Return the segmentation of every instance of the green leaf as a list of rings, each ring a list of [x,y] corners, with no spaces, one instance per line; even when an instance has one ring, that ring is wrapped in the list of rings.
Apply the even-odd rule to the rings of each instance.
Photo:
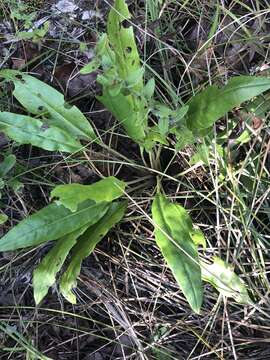
[[[119,76],[124,80],[126,80],[130,74],[135,73],[140,67],[140,60],[136,44],[133,30],[133,26],[125,27],[123,25],[123,21],[131,18],[128,8],[124,0],[115,0],[114,5],[110,11],[108,19],[107,30],[109,41],[115,53]],[[138,91],[143,89],[143,79],[141,78],[134,86],[134,90]]]
[[[49,125],[56,126],[68,133],[76,138],[96,140],[96,136],[91,126],[86,118],[80,110],[76,106],[72,106],[65,102],[63,95],[52,87],[37,79],[29,75],[13,70],[1,70],[0,76],[12,81],[14,83],[15,87],[13,94],[16,98],[30,113],[41,116],[46,117],[46,123]]]
[[[175,134],[176,138],[176,142],[175,147],[176,151],[179,151],[189,144],[193,144],[195,140],[195,138],[192,132],[187,127],[185,123],[182,124],[177,126],[176,126],[171,129],[170,128],[170,133]]]
[[[230,265],[226,263],[218,257],[213,257],[213,264],[208,264],[204,262],[201,262],[202,276],[203,280],[213,285],[221,294],[225,296],[234,298],[236,302],[243,304],[253,304],[248,294],[247,288],[242,280],[235,274]]]
[[[155,229],[155,239],[168,265],[191,307],[195,312],[199,313],[202,302],[202,290],[201,273],[197,249],[190,235],[193,230],[192,221],[185,209],[181,206],[170,202],[166,197],[159,193],[155,197],[152,206],[152,213]]]
[[[51,151],[55,151],[74,152],[78,151],[82,148],[81,144],[74,139],[71,135],[57,127],[44,123],[41,121],[28,116],[5,112],[0,112],[0,131],[4,132],[9,137],[20,144],[29,144]]]
[[[92,201],[87,201],[77,207],[79,208],[76,212],[72,212],[65,207],[54,203],[47,206],[27,218],[23,220],[0,239],[0,251],[8,251],[37,245],[51,240],[55,240],[78,229],[87,224],[91,225],[97,222],[106,212],[109,206],[107,202],[103,202],[96,204]]]
[[[66,235],[57,241],[51,250],[47,254],[40,263],[34,271],[33,276],[33,283],[35,303],[39,304],[47,294],[50,287],[55,283],[57,274],[61,268],[68,254],[71,249],[76,243],[77,238],[88,228],[88,224],[84,226],[71,233]]]
[[[0,214],[0,225],[2,225],[8,220],[8,216],[4,214]]]
[[[102,96],[97,96],[97,99],[109,110],[125,129],[127,133],[135,142],[142,143],[144,142],[146,126],[148,109],[145,109],[142,102],[137,103],[131,95],[127,96],[123,95],[121,92],[116,95],[118,96],[111,96],[109,89],[104,88]]]
[[[187,115],[187,126],[193,131],[206,129],[213,125],[214,122],[223,116],[229,111],[238,106],[242,103],[249,100],[267,90],[270,89],[270,78],[263,77],[239,76],[231,79],[225,87],[219,88],[215,85],[207,87],[206,89],[192,98],[189,103],[189,109]]]
[[[206,241],[205,237],[203,233],[200,229],[196,229],[194,227],[190,233],[192,239],[194,243],[197,247],[200,245],[202,245],[203,248],[206,249]]]
[[[145,96],[147,100],[149,100],[153,97],[155,89],[155,79],[153,78],[151,78],[146,84],[143,89],[143,96]]]
[[[112,176],[101,180],[91,185],[72,184],[62,185],[58,185],[51,193],[51,198],[60,198],[56,203],[63,205],[72,211],[76,211],[79,204],[87,200],[92,200],[96,202],[96,203],[104,201],[110,202],[122,196],[125,188],[125,183]]]
[[[151,151],[151,150],[157,141],[158,142],[164,145],[169,145],[168,140],[167,142],[166,137],[162,136],[160,133],[158,126],[154,126],[150,128],[149,127],[149,131],[144,141],[144,147],[146,151]]]
[[[160,117],[158,123],[159,132],[160,132],[162,138],[164,138],[168,132],[169,128],[169,123],[168,118],[164,117]]]
[[[60,286],[60,290],[63,295],[68,301],[72,303],[76,303],[76,296],[72,293],[72,288],[76,287],[76,280],[79,275],[81,267],[82,261],[93,252],[96,246],[113,226],[119,222],[125,214],[127,204],[124,200],[123,202],[113,203],[110,205],[109,209],[105,215],[95,224],[88,229],[78,240],[72,251],[72,256],[71,261],[66,271],[63,275],[61,279]]]
[[[195,153],[192,156],[189,161],[189,164],[192,165],[202,162],[206,165],[209,165],[210,150],[209,143],[208,145],[204,143],[202,144],[197,145]]]
[[[94,58],[91,62],[87,64],[80,69],[80,73],[83,74],[88,74],[93,72],[97,70],[100,66],[101,62],[98,58]]]
[[[5,156],[3,161],[0,164],[0,178],[2,178],[6,176],[11,169],[15,166],[16,162],[16,156],[12,154]],[[0,130],[1,128],[1,111],[0,113]]]
[[[111,112],[124,128],[127,133],[134,141],[143,147],[146,132],[148,127],[147,120],[149,109],[147,102],[147,98],[143,95],[144,86],[143,79],[143,69],[140,64],[140,60],[136,44],[132,26],[127,27],[123,26],[123,21],[130,18],[130,14],[124,0],[116,0],[109,14],[107,29],[108,39],[104,38],[101,46],[102,51],[96,49],[96,53],[102,53],[102,60],[103,74],[99,76],[97,80],[102,86],[102,95],[96,98]]]

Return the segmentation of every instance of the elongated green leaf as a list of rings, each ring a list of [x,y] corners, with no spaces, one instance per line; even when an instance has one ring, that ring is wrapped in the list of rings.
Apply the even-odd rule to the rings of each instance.
[[[248,294],[247,288],[242,280],[235,274],[230,265],[226,263],[218,257],[213,257],[213,264],[208,264],[204,262],[201,262],[202,276],[203,280],[213,285],[221,294],[225,296],[234,298],[238,303],[245,304],[253,304]]]
[[[136,44],[133,30],[133,26],[125,27],[123,26],[122,22],[131,18],[127,5],[124,0],[115,0],[114,5],[109,13],[107,29],[109,41],[115,53],[119,76],[125,81],[132,73],[136,73],[140,68],[140,60]],[[142,76],[139,81],[137,81],[133,88],[133,89],[138,91],[143,89],[143,81]]]
[[[112,176],[101,180],[91,185],[72,184],[62,185],[56,186],[54,190],[51,193],[51,197],[59,198],[58,203],[63,205],[72,211],[76,211],[79,204],[87,200],[92,200],[96,202],[100,202],[105,201],[110,202],[118,198],[122,195],[125,188],[125,183]]]
[[[51,125],[47,125],[39,120],[28,116],[5,112],[0,112],[0,131],[4,132],[9,137],[20,144],[30,144],[34,146],[37,146],[46,150],[54,151],[75,152],[81,150],[81,144],[74,139],[73,137],[63,130]]]
[[[78,240],[72,251],[72,256],[71,261],[66,271],[63,275],[60,284],[60,290],[63,295],[68,301],[72,303],[76,303],[76,296],[72,293],[72,288],[76,287],[76,280],[80,272],[82,261],[88,256],[92,253],[98,243],[107,233],[112,227],[122,219],[126,210],[127,204],[124,200],[123,202],[113,203],[110,205],[109,209],[102,219],[100,219],[99,222],[90,227]]]
[[[269,89],[270,89],[270,78],[263,77],[239,76],[231,79],[225,87],[219,88],[215,85],[207,87],[205,90],[193,97],[189,103],[189,109],[187,115],[187,124],[190,129],[194,131],[199,130],[206,129],[212,126],[214,122],[231,110],[235,107]]]
[[[71,233],[66,235],[57,241],[53,247],[43,259],[36,269],[34,270],[33,277],[33,283],[35,303],[39,304],[47,294],[50,287],[55,283],[56,279],[56,275],[61,268],[68,254],[71,249],[76,243],[77,238],[88,228],[88,224],[84,226]]]
[[[5,156],[3,161],[0,164],[0,178],[2,178],[6,176],[11,169],[15,166],[16,162],[16,156],[12,154]],[[0,120],[1,118],[1,111],[0,113]],[[0,130],[1,128],[1,124],[0,125]],[[0,121],[1,122],[1,119]]]
[[[143,69],[140,64],[140,60],[136,44],[132,26],[127,27],[123,26],[123,21],[130,18],[130,14],[127,6],[124,0],[116,0],[109,14],[107,29],[108,37],[103,36],[101,43],[101,50],[96,50],[97,53],[102,54],[102,59],[103,75],[99,76],[97,80],[102,86],[102,96],[98,96],[98,100],[102,102],[107,109],[111,112],[124,128],[128,135],[136,142],[143,146],[145,137],[147,130],[147,117],[149,110],[147,99],[144,95]],[[155,85],[150,83],[150,87]],[[149,88],[148,92],[153,91]]]
[[[169,267],[172,271],[176,280],[192,308],[195,312],[199,312],[202,302],[202,292],[201,271],[200,269],[197,248],[190,235],[193,230],[191,219],[184,208],[179,205],[170,202],[166,197],[159,193],[155,197],[152,206],[152,214],[155,227],[155,239]]]
[[[0,214],[0,225],[2,225],[8,220],[8,216],[4,214]]]
[[[31,113],[36,115],[45,116],[47,120],[46,123],[49,125],[56,126],[77,138],[96,140],[96,137],[92,128],[88,121],[81,111],[76,106],[72,106],[65,102],[63,95],[52,87],[37,79],[29,75],[13,70],[1,70],[0,75],[1,76],[13,81],[15,88],[13,94],[20,103]]]
[[[0,239],[0,251],[5,251],[14,250],[31,246],[35,246],[44,242],[57,239],[65,235],[78,229],[87,224],[91,225],[95,223],[105,214],[108,209],[109,204],[107,202],[103,202],[96,204],[92,201],[87,201],[82,204],[80,204],[77,211],[73,213],[62,205],[58,205],[54,203],[47,206],[22,221],[8,232],[7,234]]]

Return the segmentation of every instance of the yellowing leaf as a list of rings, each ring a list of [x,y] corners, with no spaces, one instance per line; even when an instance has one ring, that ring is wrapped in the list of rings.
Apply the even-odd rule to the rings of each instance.
[[[248,294],[248,292],[244,282],[236,275],[229,264],[228,264],[218,257],[213,257],[213,264],[208,264],[204,262],[201,262],[202,276],[203,280],[213,285],[221,294],[225,296],[234,298],[236,302],[243,304],[253,304]]]
[[[72,211],[76,211],[79,204],[87,200],[92,200],[96,202],[106,201],[110,202],[116,199],[122,195],[125,188],[125,183],[112,176],[101,180],[91,185],[72,184],[62,185],[58,185],[51,193],[51,198],[60,198],[56,203],[61,204]]]
[[[195,312],[199,313],[202,302],[202,289],[201,272],[199,264],[199,259],[196,245],[194,244],[190,234],[193,231],[192,222],[185,209],[179,205],[170,202],[166,197],[159,193],[155,197],[152,206],[152,213],[155,229],[155,239],[169,267],[172,271],[175,278],[190,305]]]

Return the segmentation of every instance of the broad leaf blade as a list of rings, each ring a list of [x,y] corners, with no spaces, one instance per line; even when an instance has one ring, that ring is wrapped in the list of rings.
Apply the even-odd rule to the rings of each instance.
[[[69,135],[68,133],[61,129],[51,125],[47,125],[39,120],[28,116],[5,112],[0,112],[0,130],[13,140],[20,144],[29,144],[51,151],[60,151],[72,153],[81,150],[81,144],[75,140],[73,136]]]
[[[187,124],[190,129],[194,131],[199,130],[206,129],[212,126],[214,122],[226,114],[226,113],[242,103],[249,100],[267,90],[270,89],[270,79],[265,77],[239,76],[231,79],[225,87],[219,88],[215,85],[207,87],[205,90],[193,97],[189,103],[189,109],[187,115]]]
[[[212,264],[208,264],[204,262],[201,262],[202,276],[203,280],[210,283],[213,286],[223,295],[225,296],[234,298],[238,303],[245,304],[253,304],[248,294],[247,288],[242,280],[235,274],[230,265],[226,263],[218,257],[214,257]]]
[[[173,273],[175,278],[193,310],[198,313],[202,303],[202,285],[198,254],[196,245],[194,244],[190,234],[193,231],[192,222],[184,208],[176,204],[171,203],[166,197],[159,193],[155,197],[152,206],[152,214],[155,227],[155,239],[165,259]]]
[[[92,200],[96,202],[100,202],[105,201],[110,202],[122,196],[125,188],[125,183],[112,176],[101,180],[91,185],[72,184],[62,185],[58,185],[51,193],[51,198],[59,198],[58,203],[63,205],[72,211],[76,211],[79,204],[87,200]]]
[[[45,116],[49,125],[56,126],[77,138],[96,140],[96,136],[91,126],[86,118],[80,110],[76,106],[72,106],[65,102],[63,94],[62,94],[50,86],[32,76],[13,70],[1,70],[0,75],[1,76],[14,82],[15,88],[13,94],[20,103],[31,113],[36,115]]]
[[[72,251],[72,256],[71,261],[66,271],[63,275],[60,284],[60,290],[63,295],[68,301],[72,303],[76,303],[76,297],[71,290],[76,286],[76,280],[79,275],[83,259],[84,259],[92,253],[96,246],[113,226],[119,222],[122,218],[126,210],[127,204],[125,201],[117,203],[112,203],[109,208],[106,214],[95,224],[88,229],[78,240]]]
[[[61,268],[68,254],[71,249],[76,243],[77,238],[89,227],[86,225],[71,233],[66,235],[60,239],[56,241],[53,247],[42,260],[34,271],[33,276],[33,284],[35,303],[39,304],[47,294],[50,287],[55,283],[57,274]]]
[[[111,96],[108,89],[107,90],[104,86],[102,96],[97,96],[97,98],[114,116],[124,128],[128,135],[135,141],[140,143],[144,142],[147,117],[148,110],[145,109],[142,102],[135,103],[134,98],[130,95],[126,96],[119,92],[116,96]]]
[[[92,201],[86,201],[85,203],[81,204],[76,212],[72,212],[63,206],[53,203],[40,210],[36,213],[23,220],[0,239],[0,251],[8,251],[37,245],[51,240],[55,240],[87,224],[91,225],[95,223],[105,214],[108,209],[108,203],[104,202],[96,204]]]

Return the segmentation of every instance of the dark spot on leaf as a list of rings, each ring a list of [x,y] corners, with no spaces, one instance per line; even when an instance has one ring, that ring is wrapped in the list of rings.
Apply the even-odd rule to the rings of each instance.
[[[135,63],[135,59],[133,59],[131,64],[133,67]]]
[[[43,123],[41,127],[39,128],[43,131],[47,131],[45,130],[49,129],[49,125],[44,123]]]
[[[16,79],[22,81],[20,82],[25,83],[25,81],[22,76],[23,75],[17,74],[15,76]]]
[[[123,95],[126,96],[130,95],[130,90],[127,88],[123,88],[122,91]]]
[[[72,105],[68,104],[70,103],[65,102],[64,104],[64,108],[67,109],[73,108],[72,107]]]
[[[129,53],[133,52],[132,51],[132,48],[130,46],[126,48],[126,52]]]
[[[130,26],[130,25],[129,21],[125,19],[126,20],[121,21],[123,22],[121,23],[124,28],[129,28]]]
[[[44,107],[43,106],[39,106],[38,109],[38,111],[44,111]]]

